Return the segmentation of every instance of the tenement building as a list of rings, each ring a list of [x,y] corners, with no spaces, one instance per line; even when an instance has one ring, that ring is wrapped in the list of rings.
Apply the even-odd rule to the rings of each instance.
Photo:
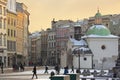
[[[17,20],[16,5],[16,0],[8,0],[8,1],[7,5],[8,3],[7,8],[7,48],[8,62],[8,66],[12,66],[12,64],[16,64],[17,63],[16,54],[16,24]]]
[[[0,63],[3,62],[6,67],[7,65],[7,32],[6,31],[7,27],[6,22],[6,10],[7,0],[0,0]]]

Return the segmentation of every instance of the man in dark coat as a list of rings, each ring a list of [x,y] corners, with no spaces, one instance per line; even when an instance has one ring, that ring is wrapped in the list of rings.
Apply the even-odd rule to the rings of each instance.
[[[68,66],[67,66],[65,67],[64,68],[64,74],[70,73],[68,71]]]
[[[24,67],[22,63],[20,63],[20,70],[23,71],[24,71]]]
[[[35,74],[37,80],[38,76],[37,78],[37,72],[36,67],[35,65],[33,69],[33,74],[32,78],[33,80]]]
[[[71,67],[71,72],[75,73],[74,72],[74,66]]]
[[[48,66],[45,66],[45,72],[43,72],[48,74]]]
[[[59,74],[60,72],[60,67],[61,66],[57,65],[55,67],[56,74]]]
[[[5,73],[3,71],[3,61],[1,64],[1,73]]]

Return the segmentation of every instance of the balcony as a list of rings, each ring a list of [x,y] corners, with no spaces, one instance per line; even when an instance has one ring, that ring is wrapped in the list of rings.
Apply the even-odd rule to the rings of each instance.
[[[1,4],[6,5],[7,1],[8,0],[0,0]]]

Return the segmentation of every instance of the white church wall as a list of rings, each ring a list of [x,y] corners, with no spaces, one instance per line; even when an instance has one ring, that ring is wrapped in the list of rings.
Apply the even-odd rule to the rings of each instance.
[[[80,68],[92,68],[92,56],[91,55],[87,55],[85,56],[81,56],[80,59]],[[79,66],[79,59],[78,61],[79,57],[74,55],[73,60],[73,64],[75,68],[78,68]],[[86,58],[86,60],[83,59]]]
[[[100,68],[100,65],[99,64],[103,64],[102,63],[103,58],[108,58],[108,57],[112,58],[112,56],[118,56],[118,39],[116,38],[88,38],[87,41],[91,50],[92,51],[94,56],[93,60],[95,61],[96,59],[98,62],[98,64],[97,63],[93,63],[95,64],[95,68]],[[103,44],[105,47],[105,49],[102,49]],[[116,65],[111,66],[113,65],[110,65],[109,68],[113,67],[114,66]],[[114,64],[116,62],[113,62],[109,64]],[[105,67],[107,67],[106,64]]]
[[[92,56],[90,55],[85,55],[87,56],[82,56],[81,59],[81,68],[92,68]],[[86,58],[86,60],[83,59]]]
[[[114,67],[115,63],[115,60],[112,58],[108,58],[103,64],[103,69],[113,69],[110,67]]]

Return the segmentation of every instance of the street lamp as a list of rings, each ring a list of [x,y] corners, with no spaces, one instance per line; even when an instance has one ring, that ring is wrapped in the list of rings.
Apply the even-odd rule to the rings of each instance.
[[[80,50],[78,50],[78,56],[79,60],[78,58],[79,62],[78,60],[79,64],[79,71],[80,69]]]
[[[56,64],[60,63],[59,62],[59,50],[56,50]]]

